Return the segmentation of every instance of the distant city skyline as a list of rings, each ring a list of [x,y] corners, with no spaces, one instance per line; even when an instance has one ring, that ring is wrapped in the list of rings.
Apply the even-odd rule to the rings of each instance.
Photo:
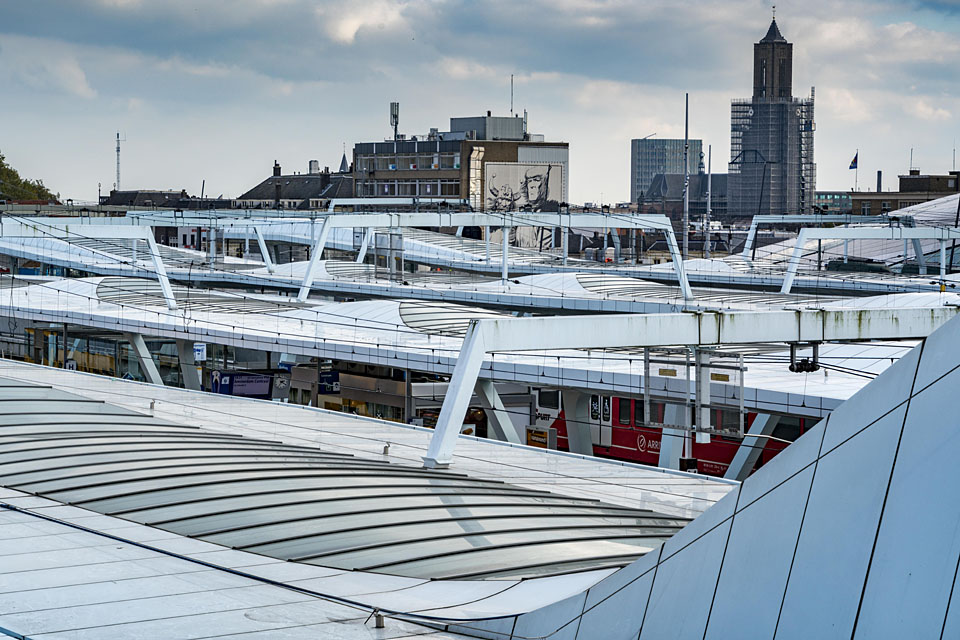
[[[198,191],[205,179],[207,195],[237,196],[269,175],[275,158],[288,172],[305,171],[311,158],[335,169],[346,144],[390,136],[388,104],[400,101],[400,131],[416,135],[444,125],[449,117],[510,113],[510,73],[514,74],[515,111],[529,110],[530,129],[570,143],[569,195],[572,202],[629,200],[630,140],[653,134],[670,139],[683,137],[683,93],[690,91],[690,135],[713,147],[713,171],[723,171],[729,158],[730,100],[749,94],[753,47],[770,23],[770,4],[748,0],[691,2],[680,7],[665,0],[631,3],[579,0],[512,2],[427,1],[311,2],[304,0],[174,0],[155,4],[144,0],[38,0],[0,4],[0,82],[5,87],[0,130],[0,151],[25,177],[40,178],[65,198],[95,200],[99,181],[105,194],[114,182],[114,135],[124,134],[122,187]],[[817,189],[840,190],[854,186],[849,161],[859,148],[860,185],[873,187],[876,169],[883,170],[887,187],[896,188],[895,175],[907,172],[910,159],[925,172],[941,173],[951,169],[960,113],[960,7],[950,2],[816,1],[777,4],[777,24],[795,47],[793,85],[798,96],[817,88]]]

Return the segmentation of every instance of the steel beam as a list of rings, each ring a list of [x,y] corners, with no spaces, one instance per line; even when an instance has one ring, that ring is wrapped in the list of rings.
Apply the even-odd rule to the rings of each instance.
[[[476,391],[488,420],[488,426],[492,429],[498,440],[519,444],[524,442],[509,415],[492,381],[488,380],[478,380],[475,386]]]
[[[160,284],[162,293],[169,310],[177,310],[177,305],[168,276],[157,245],[154,238],[151,230],[145,228],[146,234],[146,239],[151,255],[155,271]]]
[[[311,253],[306,272],[297,297],[298,302],[305,302],[309,294],[311,286],[315,278],[316,269],[319,262],[329,234],[330,228],[330,217],[324,219],[316,242]]]
[[[425,468],[446,468],[452,461],[452,455],[483,361],[487,349],[484,342],[483,333],[476,321],[471,321],[465,336],[462,349],[448,386],[435,431],[426,454],[423,459]]]
[[[772,434],[780,419],[778,415],[760,413],[755,418],[746,436],[742,441],[733,459],[724,476],[727,479],[742,481],[747,478],[755,466],[763,449],[769,441],[767,437]]]
[[[681,345],[692,347],[717,346],[724,344],[782,343],[921,338],[926,336],[958,313],[957,307],[861,309],[641,314],[598,316],[562,316],[471,320],[447,392],[425,462],[430,468],[449,465],[461,426],[486,353],[524,351],[547,349],[594,349],[628,347],[661,347]]]
[[[685,272],[685,266],[678,247],[675,235],[672,228],[664,229],[664,232],[669,251],[671,255],[675,270],[684,300],[693,300],[694,296]]]
[[[257,240],[262,259],[266,266],[268,273],[273,274],[275,273],[275,265],[271,257],[263,234],[259,227],[253,227]]]
[[[954,227],[846,227],[842,228],[804,228],[799,231],[796,243],[784,277],[781,293],[789,293],[797,272],[806,241],[814,239],[875,239],[897,241],[902,240],[905,244],[909,241],[914,241],[914,249],[922,275],[926,273],[926,263],[919,241],[924,239],[945,241],[960,239],[960,228]],[[904,251],[904,261],[906,261],[906,251]]]
[[[330,213],[322,218],[334,227],[371,227],[378,228],[479,226],[512,227],[529,226],[548,227],[619,228],[661,231],[672,228],[669,218],[662,215],[629,215],[594,213],[582,213],[578,214],[558,213],[507,212],[497,213],[468,212],[462,213],[420,212],[390,212],[386,213]],[[297,223],[306,223],[315,218],[305,216],[277,217],[264,215],[263,211],[255,215],[243,216],[237,210],[211,211],[211,215],[177,215],[177,224],[242,229],[254,221],[262,225]],[[127,224],[149,226],[170,226],[171,215],[167,212],[151,212],[147,213],[130,213]]]
[[[138,359],[141,368],[148,382],[162,386],[164,383],[157,367],[145,343],[143,336],[137,333],[126,333],[125,336]]]
[[[359,264],[364,261],[374,229],[371,227],[366,227],[364,231],[360,248],[355,262]]]
[[[198,391],[202,390],[200,378],[196,368],[194,356],[194,345],[193,341],[177,339],[176,341],[181,375],[186,389]]]

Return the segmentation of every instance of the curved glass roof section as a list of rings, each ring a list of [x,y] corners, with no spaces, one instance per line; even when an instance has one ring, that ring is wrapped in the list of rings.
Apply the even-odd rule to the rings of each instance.
[[[179,308],[189,310],[200,310],[218,313],[245,314],[260,313],[273,313],[300,308],[305,305],[298,303],[290,303],[261,299],[249,295],[243,296],[220,291],[193,288],[172,284],[172,289]],[[165,307],[166,303],[159,282],[155,280],[115,276],[102,277],[97,286],[96,293],[99,300],[123,306],[128,305],[138,307]]]
[[[689,520],[653,512],[569,497],[445,471],[431,470],[179,425],[50,388],[0,379],[0,485],[221,545],[276,558],[336,568],[432,579],[472,578],[487,579],[542,576],[624,565],[661,545]]]

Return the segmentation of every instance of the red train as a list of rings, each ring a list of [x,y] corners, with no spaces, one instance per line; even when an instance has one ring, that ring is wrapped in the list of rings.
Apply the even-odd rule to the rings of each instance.
[[[593,395],[590,400],[590,421],[594,455],[652,465],[658,465],[662,429],[639,426],[643,424],[643,401],[639,399]],[[696,472],[721,477],[733,459],[742,440],[735,434],[739,428],[739,418],[736,411],[713,409],[711,413],[711,426],[715,429],[731,430],[730,436],[713,434],[709,444],[692,443],[692,456],[696,461]],[[558,390],[540,390],[536,395],[537,426],[556,428],[558,450],[568,450],[566,425]],[[815,419],[785,416],[781,418],[772,435],[774,439],[768,439],[757,462],[757,468],[766,463],[815,423]],[[652,421],[663,422],[665,405],[659,402],[651,402]],[[756,413],[747,413],[743,427],[747,429],[756,417]]]

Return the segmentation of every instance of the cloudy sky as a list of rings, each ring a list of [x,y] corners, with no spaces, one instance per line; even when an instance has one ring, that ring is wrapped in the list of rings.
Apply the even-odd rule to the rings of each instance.
[[[95,199],[99,182],[106,193],[115,181],[114,135],[123,134],[122,188],[183,188],[198,194],[204,178],[208,195],[236,196],[266,176],[276,158],[287,172],[306,171],[309,159],[335,167],[345,145],[389,136],[388,102],[401,102],[401,131],[412,135],[448,126],[448,117],[509,112],[509,74],[515,74],[515,106],[529,111],[530,130],[571,144],[571,201],[622,201],[629,197],[629,139],[653,133],[661,137],[683,137],[683,92],[691,93],[691,135],[713,146],[713,169],[724,172],[729,158],[729,100],[751,95],[752,44],[764,35],[770,19],[770,3],[751,0],[185,0],[0,0],[0,150],[26,177],[40,177],[64,198]],[[794,46],[794,94],[805,95],[816,85],[818,189],[850,189],[855,176],[846,167],[859,147],[861,185],[874,186],[876,170],[883,169],[888,187],[908,168],[911,146],[915,165],[932,173],[951,169],[960,112],[960,1],[781,0],[777,8],[778,25]]]

